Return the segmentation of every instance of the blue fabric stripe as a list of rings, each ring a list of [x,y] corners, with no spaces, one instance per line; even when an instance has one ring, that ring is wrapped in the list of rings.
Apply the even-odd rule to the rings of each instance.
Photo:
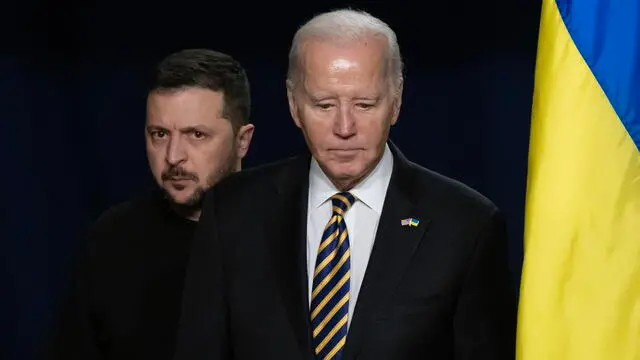
[[[338,341],[344,337],[347,331],[347,325],[345,324],[336,333],[316,357],[318,359],[324,359],[335,346],[338,342]],[[342,348],[330,359],[340,359],[344,348]],[[331,326],[333,327],[335,325],[335,324]]]
[[[334,258],[313,278],[313,288],[317,287],[322,280],[330,273],[346,252],[349,246],[348,242],[348,238],[346,238],[339,247]],[[316,268],[329,255],[338,247],[340,236],[338,234],[320,254],[317,259]],[[335,275],[330,282],[330,284],[332,280],[334,284],[339,281],[338,276],[343,276],[346,270],[342,269],[346,266],[348,271],[348,260],[339,271]],[[344,228],[344,224],[340,227]],[[345,230],[341,230],[342,233]]]
[[[339,232],[336,237],[320,252],[318,253],[317,258],[320,259],[324,259],[337,247],[340,236]],[[335,223],[328,227],[322,236],[321,243],[323,242],[330,236],[339,230],[338,222]]]
[[[323,329],[321,330],[317,336],[318,339],[325,339],[334,328],[341,319],[347,314],[348,310],[348,304],[344,304],[336,314],[336,315],[330,318],[327,322]],[[337,331],[333,336],[339,338],[346,335],[346,332]]]
[[[640,116],[638,112],[640,105],[640,0],[556,0],[557,6],[572,39],[608,98],[619,118],[635,143],[636,147],[640,150]]]
[[[332,297],[318,313],[313,320],[315,324],[316,321],[322,321],[335,306],[349,291],[350,285],[347,281],[337,292],[334,297]],[[320,301],[323,299],[330,290],[323,289],[318,296],[312,302],[312,309],[315,309]]]
[[[345,239],[336,253],[336,256],[313,278],[313,289],[317,288],[319,284],[323,281],[336,266],[348,249],[348,239]],[[316,299],[320,299],[326,295],[340,280],[350,269],[350,262],[349,258],[339,269],[320,291],[315,299],[311,299],[315,304]],[[327,247],[335,248],[336,240]],[[318,263],[320,262],[320,258],[317,259]]]

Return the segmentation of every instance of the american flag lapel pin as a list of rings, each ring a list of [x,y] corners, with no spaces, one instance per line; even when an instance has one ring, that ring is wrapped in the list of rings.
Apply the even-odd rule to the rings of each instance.
[[[416,227],[418,226],[420,221],[418,219],[412,218],[401,219],[401,225],[404,226],[412,227]]]

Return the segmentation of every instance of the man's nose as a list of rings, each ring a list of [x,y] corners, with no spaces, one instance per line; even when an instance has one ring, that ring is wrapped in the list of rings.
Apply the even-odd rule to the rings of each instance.
[[[341,106],[334,124],[334,133],[338,136],[345,138],[353,136],[356,132],[355,119],[351,111],[348,106]]]
[[[177,165],[185,161],[187,157],[186,152],[182,143],[179,137],[172,137],[170,141],[167,149],[166,160],[170,165]]]

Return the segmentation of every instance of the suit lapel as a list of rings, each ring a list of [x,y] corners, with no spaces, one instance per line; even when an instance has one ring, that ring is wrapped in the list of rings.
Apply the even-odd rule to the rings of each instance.
[[[302,354],[311,358],[311,328],[308,313],[308,290],[306,244],[306,235],[307,213],[309,156],[303,156],[296,160],[291,170],[283,172],[282,176],[276,180],[276,197],[271,201],[275,206],[269,209],[270,220],[266,222],[270,239],[269,244],[274,244],[269,248],[278,288],[291,325]]]
[[[403,275],[427,228],[428,219],[415,212],[419,210],[412,198],[414,187],[411,175],[410,164],[393,144],[389,143],[390,147],[394,155],[394,169],[387,193],[376,236],[355,309],[347,338],[343,359],[352,359],[358,352],[370,322],[378,309],[393,292]],[[401,220],[412,217],[420,219],[418,227],[401,226]]]

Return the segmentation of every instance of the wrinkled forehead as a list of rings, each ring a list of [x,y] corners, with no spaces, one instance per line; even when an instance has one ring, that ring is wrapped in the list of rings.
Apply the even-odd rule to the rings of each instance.
[[[383,39],[372,38],[366,41],[355,41],[339,43],[319,40],[307,40],[301,48],[299,73],[300,79],[306,87],[327,86],[341,84],[350,84],[371,87],[386,84],[388,79],[388,66],[385,43]]]

